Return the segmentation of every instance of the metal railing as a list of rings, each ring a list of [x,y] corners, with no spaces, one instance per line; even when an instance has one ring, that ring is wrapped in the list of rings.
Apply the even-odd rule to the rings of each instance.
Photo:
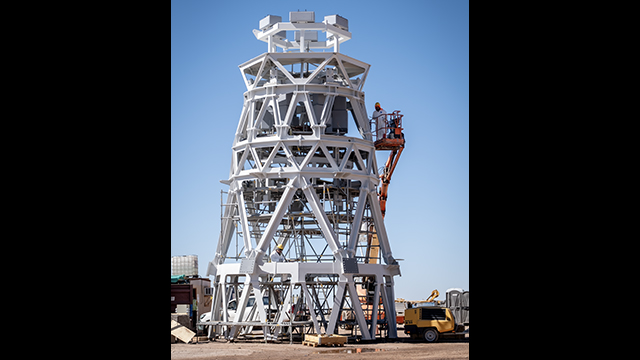
[[[403,115],[399,114],[401,110],[397,110],[389,114],[383,114],[377,117],[370,120],[371,130],[374,142],[381,139],[394,139],[395,128],[402,128],[402,119]]]

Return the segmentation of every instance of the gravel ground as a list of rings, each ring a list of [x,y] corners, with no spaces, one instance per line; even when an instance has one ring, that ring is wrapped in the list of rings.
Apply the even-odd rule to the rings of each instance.
[[[259,359],[276,359],[280,360],[293,359],[383,359],[469,359],[469,340],[447,340],[432,344],[411,341],[399,334],[400,338],[398,342],[360,344],[347,344],[343,347],[313,347],[305,346],[298,342],[291,345],[287,342],[264,344],[266,343],[255,340],[229,343],[225,341],[217,341],[193,344],[187,344],[181,343],[171,344],[171,359],[179,360],[186,359],[245,359],[254,358],[259,354]]]

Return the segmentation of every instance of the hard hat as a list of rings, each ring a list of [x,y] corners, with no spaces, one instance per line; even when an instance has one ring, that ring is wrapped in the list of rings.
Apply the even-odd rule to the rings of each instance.
[[[381,103],[377,102],[376,101],[375,106],[380,106],[380,104]]]
[[[284,249],[282,248],[284,248],[282,244],[278,244],[276,248],[282,250]]]

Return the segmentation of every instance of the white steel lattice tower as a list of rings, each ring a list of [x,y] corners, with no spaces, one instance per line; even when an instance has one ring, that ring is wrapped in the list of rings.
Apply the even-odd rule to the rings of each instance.
[[[268,16],[260,21],[260,30],[253,30],[257,39],[267,43],[268,51],[238,66],[247,87],[243,107],[233,142],[229,179],[221,182],[230,185],[226,202],[222,204],[221,231],[214,260],[209,263],[208,275],[213,276],[214,295],[209,330],[209,338],[220,336],[231,340],[250,333],[256,325],[262,326],[265,340],[274,339],[290,330],[332,334],[342,329],[351,330],[351,335],[367,340],[380,336],[397,337],[393,276],[400,274],[399,265],[392,255],[376,191],[379,181],[371,127],[365,106],[363,87],[370,65],[339,53],[340,44],[351,38],[347,20],[337,15],[326,16],[322,22],[315,22],[315,12],[290,12],[290,22],[282,22],[280,16]],[[270,255],[280,243],[284,246],[283,255],[291,262],[272,262]],[[359,136],[347,136],[348,130],[357,130]],[[326,41],[318,40],[318,32],[326,34]],[[253,306],[257,299],[263,299],[264,306]],[[333,52],[311,51],[332,48]]]

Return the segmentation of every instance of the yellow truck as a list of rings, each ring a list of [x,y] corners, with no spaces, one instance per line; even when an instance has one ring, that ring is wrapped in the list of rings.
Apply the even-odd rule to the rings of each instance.
[[[449,308],[442,306],[422,306],[420,307],[405,309],[404,326],[404,332],[409,335],[413,339],[423,339],[428,342],[436,342],[442,336],[463,337],[466,333],[464,324],[457,324],[453,314]]]

